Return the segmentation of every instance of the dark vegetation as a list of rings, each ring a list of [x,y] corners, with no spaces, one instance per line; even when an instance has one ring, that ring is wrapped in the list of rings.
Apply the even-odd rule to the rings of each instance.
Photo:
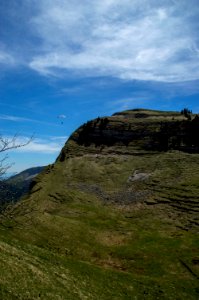
[[[101,145],[112,146],[121,142],[126,146],[135,141],[148,138],[148,141],[141,146],[143,150],[163,151],[174,150],[181,150],[187,152],[199,152],[199,116],[197,114],[192,121],[191,119],[178,121],[173,120],[156,122],[156,131],[152,131],[151,124],[146,122],[142,124],[139,124],[140,129],[132,127],[132,122],[127,123],[124,125],[119,123],[119,126],[115,127],[110,124],[108,118],[97,119],[96,121],[90,121],[83,125],[79,132],[79,135],[76,141],[81,145],[90,146],[93,142],[96,147]],[[143,114],[136,114],[134,118],[143,118]]]
[[[181,114],[185,116],[188,120],[191,120],[191,117],[192,111],[187,108],[183,108],[185,109],[181,110]]]
[[[38,175],[44,168],[45,167],[34,167],[21,172],[20,173],[9,178],[4,180],[0,181],[0,204],[4,206],[8,203],[13,202],[13,203],[17,201],[23,196],[29,192],[29,188],[32,181],[34,177]]]

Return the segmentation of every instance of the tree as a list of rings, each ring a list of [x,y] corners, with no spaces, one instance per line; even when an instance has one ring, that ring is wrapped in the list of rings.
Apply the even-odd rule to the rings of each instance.
[[[13,137],[9,138],[3,137],[4,136],[0,135],[0,154],[4,153],[10,150],[11,150],[23,147],[27,145],[33,140],[33,136],[29,138],[26,142],[22,143],[18,142],[18,136],[16,133]],[[12,165],[13,164],[7,164],[6,162],[8,158],[8,157],[7,153],[1,157],[0,160],[0,179],[1,181],[4,175],[5,175],[7,171]]]
[[[191,117],[192,111],[187,108],[183,108],[185,109],[181,110],[181,114],[185,116],[188,120],[191,120]]]
[[[18,204],[14,202],[6,201],[6,199],[1,199],[1,196],[6,194],[5,193],[1,193],[0,194],[0,224],[8,228],[13,228],[13,226],[20,226],[20,224],[17,220],[17,217],[20,217],[27,218],[26,223],[27,224],[28,224],[28,220],[30,220],[29,215],[30,217],[31,212],[35,211],[36,208],[34,207],[29,208],[28,205],[26,208],[25,202],[20,203]],[[30,137],[27,141],[23,142],[19,142],[18,140],[18,136],[17,134],[10,138],[2,137],[4,136],[0,135],[0,156],[2,153],[2,157],[0,159],[0,191],[1,192],[1,186],[3,190],[4,188],[4,192],[6,188],[9,189],[9,185],[8,187],[5,181],[4,183],[4,177],[7,171],[12,165],[13,164],[6,163],[8,158],[7,151],[23,147],[27,145],[33,140],[33,136]],[[23,209],[20,208],[23,206]]]
[[[30,137],[27,141],[23,142],[19,142],[19,139],[17,134],[10,138],[4,137],[0,134],[0,211],[2,211],[7,204],[7,203],[11,201],[9,195],[13,194],[13,191],[11,190],[11,186],[9,186],[5,180],[5,176],[7,171],[13,164],[11,163],[7,163],[8,157],[7,151],[11,150],[16,149],[27,145],[32,141],[33,137]]]

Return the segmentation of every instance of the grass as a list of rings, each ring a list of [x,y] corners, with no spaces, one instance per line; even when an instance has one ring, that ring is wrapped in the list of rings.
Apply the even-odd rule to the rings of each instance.
[[[38,183],[34,186],[35,191],[22,205],[30,207],[37,206],[28,216],[32,222],[27,226],[26,220],[22,216],[18,218],[21,226],[15,226],[11,229],[0,228],[1,251],[0,262],[1,275],[0,280],[0,298],[5,299],[154,299],[198,299],[199,258],[198,253],[199,242],[197,232],[197,227],[199,180],[198,168],[199,164],[199,155],[193,155],[177,152],[172,152],[155,155],[132,156],[122,155],[89,155],[71,158],[62,163],[57,162],[52,171],[38,177]],[[136,170],[150,175],[144,180],[129,181]]]
[[[131,213],[131,219],[114,211],[105,214],[104,207],[98,209],[85,217],[80,218],[75,215],[61,217],[49,215],[45,219],[40,219],[35,228],[20,230],[16,229],[12,232],[1,231],[1,267],[1,292],[5,299],[22,299],[134,299],[156,299],[161,296],[161,299],[197,299],[197,279],[180,263],[181,259],[197,274],[192,262],[197,254],[197,240],[194,232],[185,232],[176,228],[166,220],[162,222],[155,216],[155,212],[144,211],[144,217],[141,212]],[[76,206],[76,212],[81,209]]]

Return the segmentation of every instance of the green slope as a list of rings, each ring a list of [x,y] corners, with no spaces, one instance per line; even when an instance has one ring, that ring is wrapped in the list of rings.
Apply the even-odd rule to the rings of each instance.
[[[120,154],[116,150],[117,146],[106,147],[99,153],[98,148],[93,152],[95,147],[78,145],[72,141],[76,153],[68,151],[71,141],[63,150],[69,158],[63,160],[59,158],[56,163],[43,171],[35,180],[29,197],[10,209],[10,216],[0,218],[3,224],[0,228],[1,247],[0,267],[1,271],[0,288],[3,299],[171,299],[198,299],[199,293],[198,285],[199,273],[198,236],[199,154],[191,154],[178,151],[158,152],[126,153],[125,146],[120,146]]]

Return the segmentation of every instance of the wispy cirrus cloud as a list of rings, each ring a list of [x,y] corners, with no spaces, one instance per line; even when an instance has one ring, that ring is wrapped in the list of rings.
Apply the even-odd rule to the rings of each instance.
[[[65,74],[76,75],[84,77],[107,76],[129,81],[133,80],[169,82],[178,82],[191,81],[199,79],[199,39],[198,32],[199,28],[198,21],[199,15],[198,0],[183,0],[179,1],[171,0],[162,0],[158,1],[152,0],[101,0],[89,1],[49,0],[31,1],[27,0],[18,10],[11,14],[13,19],[11,23],[18,26],[16,35],[6,36],[3,49],[0,53],[0,62],[12,61],[10,54],[6,53],[5,49],[11,49],[20,63],[45,76],[64,76]],[[11,41],[14,37],[18,47],[14,47]],[[20,27],[19,16],[23,21],[23,28]],[[23,33],[26,37],[25,43]]]
[[[9,53],[4,50],[1,50],[0,48],[0,65],[3,65],[12,66],[16,64],[15,58]]]
[[[68,138],[68,136],[54,136],[49,138],[51,139],[49,140],[55,141],[59,141],[66,142]]]
[[[58,124],[53,123],[39,120],[35,119],[20,117],[12,115],[6,115],[0,114],[0,120],[2,120],[14,122],[20,122],[24,123],[25,122],[36,123],[45,125],[49,125],[58,126]]]
[[[42,40],[42,53],[33,57],[29,66],[44,75],[56,75],[66,71],[72,71],[85,76],[97,76],[102,75],[115,77],[125,80],[145,80],[169,82],[176,82],[199,79],[199,41],[197,29],[197,18],[199,13],[196,0],[187,1],[183,0],[179,2],[170,0],[162,1],[135,1],[126,0],[122,1],[96,0],[93,4],[89,1],[80,2],[72,1],[57,1],[41,0],[39,6],[39,12],[31,21],[31,25]]]
[[[152,94],[151,96],[150,92],[145,92],[144,91],[140,92],[132,93],[130,97],[123,97],[119,99],[117,99],[113,101],[110,101],[105,105],[114,112],[116,111],[130,109],[135,108],[139,108],[140,106],[144,107],[145,105],[147,108],[148,103],[151,102],[152,98]]]
[[[0,119],[3,120],[11,121],[16,122],[22,122],[26,121],[30,122],[31,121],[36,121],[28,118],[19,117],[11,115],[0,115]]]

